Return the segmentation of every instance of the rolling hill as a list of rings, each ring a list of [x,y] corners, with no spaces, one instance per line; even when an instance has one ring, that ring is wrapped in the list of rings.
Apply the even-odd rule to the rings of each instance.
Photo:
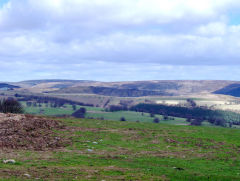
[[[101,107],[105,107],[109,105],[118,105],[125,101],[131,101],[131,105],[142,103],[173,104],[183,104],[187,98],[192,98],[198,101],[198,105],[205,106],[218,109],[240,111],[240,100],[236,97],[231,96],[240,96],[240,82],[236,81],[210,80],[164,80],[142,81],[107,82],[80,80],[65,80],[52,79],[48,80],[33,80],[10,83],[2,83],[2,87],[8,85],[12,85],[11,89],[2,88],[1,93],[4,97],[13,96],[16,94],[32,95],[52,97],[70,100]]]
[[[16,88],[20,88],[21,87],[17,86],[5,83],[0,83],[0,90],[11,90]]]
[[[221,94],[228,95],[236,97],[240,97],[240,84],[238,83],[239,84],[235,83],[237,84],[231,84],[221,89],[214,92],[216,94]]]
[[[83,80],[32,80],[30,81],[24,81],[15,83],[13,84],[19,86],[32,92],[45,93],[65,93],[72,94],[70,93],[89,94],[96,94],[108,96],[127,97],[132,97],[151,96],[155,95],[164,96],[177,96],[193,94],[212,93],[222,89],[230,85],[235,84],[240,84],[240,82],[232,81],[208,80],[197,81],[193,80],[174,80],[140,81],[112,82],[87,81]]]

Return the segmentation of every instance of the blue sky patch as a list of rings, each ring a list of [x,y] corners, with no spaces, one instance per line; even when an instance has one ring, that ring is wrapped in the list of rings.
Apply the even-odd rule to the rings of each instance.
[[[8,2],[10,1],[8,0],[0,0],[0,8],[4,6],[3,5],[7,3]]]
[[[240,12],[238,11],[233,11],[229,12],[229,24],[232,25],[239,25],[240,23]]]

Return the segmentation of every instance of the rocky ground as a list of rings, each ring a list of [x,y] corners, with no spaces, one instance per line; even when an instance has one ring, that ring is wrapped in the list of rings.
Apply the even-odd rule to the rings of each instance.
[[[41,117],[37,117],[29,115],[17,114],[4,114],[0,113],[0,149],[18,149],[25,150],[23,149],[32,150],[47,150],[62,147],[68,142],[58,134],[56,131],[66,129],[61,122]]]

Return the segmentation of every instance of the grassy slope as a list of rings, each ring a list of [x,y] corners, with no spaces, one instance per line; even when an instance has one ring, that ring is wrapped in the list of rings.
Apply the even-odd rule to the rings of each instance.
[[[17,165],[8,165],[0,162],[0,178],[12,180],[24,180],[23,174],[28,173],[31,175],[31,179],[37,178],[55,180],[141,180],[212,180],[240,180],[240,161],[239,149],[240,145],[239,138],[240,130],[234,129],[202,127],[181,126],[177,126],[162,124],[109,121],[74,119],[63,119],[64,123],[74,128],[61,134],[72,138],[73,144],[64,149],[59,150],[42,152],[26,151],[11,151],[5,152],[1,151],[0,159],[12,158],[17,160]],[[99,144],[93,144],[94,140]],[[92,148],[92,152],[86,151]]]

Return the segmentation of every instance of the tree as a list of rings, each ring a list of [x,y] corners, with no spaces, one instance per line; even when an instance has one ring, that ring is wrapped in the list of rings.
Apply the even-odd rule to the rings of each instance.
[[[110,105],[108,110],[111,112],[121,111],[125,111],[129,109],[128,108],[120,105]]]
[[[0,101],[0,112],[5,113],[23,113],[24,111],[22,106],[18,101],[14,99],[8,98],[9,99],[4,99]]]
[[[150,117],[154,117],[156,116],[152,113],[150,113]]]
[[[188,99],[186,100],[188,105],[190,106],[188,107],[196,107],[197,106],[196,102],[192,99]]]
[[[163,118],[164,120],[168,120],[168,118],[169,120],[168,115],[164,115]]]
[[[186,120],[187,122],[191,122],[192,119],[191,118],[187,118]]]
[[[80,118],[85,118],[86,110],[86,108],[82,107],[76,111],[72,114],[73,117]]]
[[[82,107],[78,110],[83,114],[87,113],[86,112],[86,108]]]
[[[73,103],[72,108],[75,112],[76,109],[76,105],[74,104]]]
[[[225,127],[226,125],[226,121],[222,119],[216,119],[215,123],[213,123],[217,126],[221,126]]]
[[[120,121],[126,121],[126,120],[123,116],[122,118],[121,116]]]
[[[33,107],[37,107],[37,103],[35,101],[33,104]]]
[[[153,123],[159,123],[160,122],[159,118],[155,118],[153,121]]]
[[[29,102],[26,102],[27,107],[31,107],[32,106],[32,102],[28,101]]]
[[[195,119],[191,120],[191,121],[190,125],[197,126],[201,126],[203,121],[204,120],[198,119]]]

